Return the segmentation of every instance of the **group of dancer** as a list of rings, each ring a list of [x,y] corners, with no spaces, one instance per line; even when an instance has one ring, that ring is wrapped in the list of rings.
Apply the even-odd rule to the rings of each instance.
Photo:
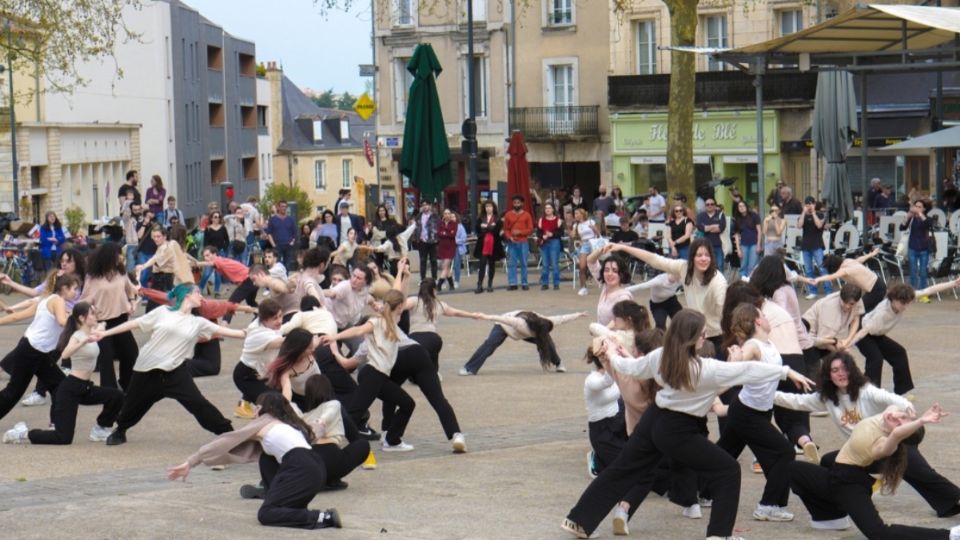
[[[275,252],[266,250],[264,264],[249,267],[208,249],[194,262],[159,227],[154,229],[157,252],[128,274],[122,248],[105,242],[87,255],[66,249],[43,285],[34,289],[0,279],[29,298],[0,319],[1,324],[32,318],[22,338],[0,363],[10,380],[0,392],[0,419],[6,417],[37,377],[37,392],[50,395],[50,429],[31,429],[21,421],[2,435],[5,443],[72,444],[79,405],[103,405],[88,438],[118,446],[161,398],[175,399],[216,437],[167,473],[171,479],[185,478],[196,465],[258,462],[261,478],[241,488],[241,497],[263,499],[257,518],[264,525],[304,528],[341,527],[339,511],[307,508],[318,492],[348,487],[343,479],[358,467],[375,468],[372,440],[386,453],[414,451],[404,436],[417,404],[403,385],[410,380],[434,410],[453,453],[466,453],[468,443],[439,378],[442,315],[493,322],[489,335],[459,371],[474,376],[508,337],[533,343],[543,371],[566,372],[551,333],[556,326],[587,317],[586,311],[554,315],[520,309],[494,315],[460,309],[438,296],[439,282],[425,276],[414,291],[405,246],[415,228],[397,232],[369,254],[384,254],[381,261],[312,246],[298,256],[298,271],[289,273]],[[818,529],[845,529],[851,521],[870,538],[957,538],[960,533],[883,524],[870,500],[873,472],[880,471],[884,488],[891,491],[905,478],[942,518],[960,513],[960,489],[933,469],[917,449],[924,424],[940,422],[945,414],[937,404],[918,415],[908,394],[914,390],[906,350],[889,336],[915,298],[960,286],[960,279],[915,291],[906,284],[885,285],[861,259],[824,258],[827,274],[814,281],[843,280],[846,284],[802,314],[791,274],[777,255],[763,256],[747,281],[727,283],[708,239],[691,239],[686,259],[668,258],[623,244],[608,244],[587,254],[584,265],[601,287],[586,357],[594,368],[585,384],[594,479],[561,526],[581,538],[589,537],[612,508],[614,533],[628,534],[628,523],[651,490],[666,494],[692,519],[711,508],[707,537],[732,538],[740,491],[739,453],[749,446],[767,480],[752,517],[765,521],[790,521],[789,491],[799,495]],[[221,372],[220,339],[243,340],[231,375],[240,397],[233,416],[249,421],[239,428],[203,395],[193,379]],[[838,452],[822,454],[809,426],[809,413],[826,412],[850,439]],[[190,265],[215,269],[236,286],[229,300],[206,299],[193,281]],[[663,272],[644,283],[630,284],[633,260]],[[894,394],[880,388],[883,361],[894,367]],[[254,319],[241,330],[229,325],[236,311],[252,313]],[[370,425],[370,408],[378,399],[383,404],[379,431]],[[721,418],[717,442],[708,440],[707,415]],[[855,345],[867,360],[862,372],[849,352]],[[639,290],[650,290],[649,309],[633,300]],[[144,268],[152,269],[149,287],[137,281]],[[149,301],[144,314],[135,317],[142,299]],[[808,462],[796,461],[798,449]]]

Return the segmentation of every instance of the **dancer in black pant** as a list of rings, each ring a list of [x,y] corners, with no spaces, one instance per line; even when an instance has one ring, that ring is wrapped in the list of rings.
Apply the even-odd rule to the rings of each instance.
[[[541,367],[545,372],[551,367],[558,373],[566,372],[550,334],[556,326],[586,316],[585,312],[551,316],[546,316],[530,311],[521,311],[517,310],[500,315],[478,314],[479,318],[495,323],[489,335],[460,370],[459,376],[475,376],[486,361],[507,338],[526,341],[536,345]]]
[[[62,357],[71,359],[71,368],[69,374],[57,387],[55,405],[51,412],[51,418],[55,428],[50,430],[35,429],[25,433],[27,427],[15,427],[10,437],[4,437],[4,442],[24,442],[28,441],[34,444],[71,444],[73,440],[78,406],[102,404],[103,409],[89,435],[89,441],[102,442],[109,436],[123,401],[123,394],[119,389],[98,387],[92,383],[91,379],[100,350],[92,336],[97,324],[96,315],[89,304],[80,301],[74,308],[63,330],[57,347]]]
[[[182,464],[168,469],[169,480],[185,479],[192,468],[202,463],[208,466],[256,461],[261,453],[271,454],[280,464],[279,469],[271,480],[263,502],[258,512],[258,519],[262,525],[314,529],[342,526],[339,515],[334,508],[322,511],[310,510],[306,507],[326,483],[325,466],[320,456],[312,450],[310,443],[315,437],[310,427],[299,417],[285,398],[276,392],[268,392],[258,397],[259,416],[240,430],[224,434],[202,447]]]
[[[901,481],[907,458],[907,446],[920,444],[924,436],[924,425],[940,423],[946,414],[939,405],[935,404],[918,418],[913,418],[908,412],[894,406],[889,407],[881,414],[861,420],[853,430],[849,440],[844,444],[830,469],[807,463],[796,462],[791,465],[791,487],[804,503],[811,515],[811,526],[816,529],[841,530],[848,528],[850,519],[869,540],[960,540],[960,525],[950,530],[885,524],[872,501],[873,477],[870,473],[876,463],[882,461],[880,467],[882,492],[893,493]]]
[[[861,290],[865,313],[869,313],[880,303],[886,292],[886,283],[874,272],[864,264],[880,252],[879,247],[871,252],[855,259],[845,259],[837,255],[826,255],[823,259],[824,269],[830,273],[813,279],[811,286],[815,287],[821,283],[839,280],[843,280],[856,286]]]
[[[475,293],[479,294],[484,292],[483,285],[484,277],[487,276],[487,292],[493,292],[493,281],[497,262],[503,259],[505,255],[503,244],[500,235],[502,227],[502,221],[498,213],[497,206],[493,201],[488,200],[483,203],[483,211],[477,222],[476,230],[477,238],[473,255],[479,261],[478,268],[478,281]]]
[[[52,393],[54,401],[51,411],[56,409],[56,388],[64,380],[64,373],[55,365],[56,348],[64,325],[68,319],[64,299],[74,297],[80,285],[79,279],[73,273],[57,278],[52,294],[41,300],[36,309],[35,317],[13,349],[0,362],[0,366],[10,377],[9,383],[0,391],[0,419],[6,416],[26,391],[31,380],[35,375]],[[22,423],[18,426],[24,433],[27,429]]]
[[[256,416],[253,404],[261,394],[270,390],[266,383],[267,366],[275,358],[283,340],[280,332],[282,317],[282,306],[275,299],[267,298],[258,304],[258,317],[246,329],[246,335],[239,361],[233,370],[233,379],[236,386],[241,393],[241,400],[234,410],[234,415],[239,418],[252,418]]]
[[[661,387],[652,406],[647,410],[616,461],[593,481],[560,526],[579,538],[588,538],[611,508],[632,488],[640,482],[651,482],[655,468],[665,454],[698,473],[715,497],[707,531],[708,536],[729,537],[733,531],[739,499],[740,485],[739,464],[705,437],[705,417],[720,389],[738,384],[771,382],[788,377],[800,385],[809,386],[813,382],[788,368],[756,362],[727,363],[698,357],[695,352],[704,340],[705,317],[700,313],[685,309],[674,318],[666,334],[664,347],[638,359],[623,358],[617,351],[618,345],[608,341],[598,355],[609,354],[611,367],[628,375],[640,378],[654,378]]]
[[[895,406],[913,414],[913,406],[911,402],[900,396],[876,387],[868,381],[849,353],[839,352],[825,357],[817,377],[818,392],[810,394],[791,394],[778,392],[774,400],[778,406],[812,412],[825,412],[846,437],[850,436],[854,428],[862,419],[881,414],[890,406]],[[930,506],[940,518],[951,517],[960,514],[960,488],[931,467],[916,445],[906,445],[907,461],[903,478]],[[835,460],[836,452],[825,454],[820,462],[822,466],[829,468]]]
[[[656,327],[665,331],[668,318],[671,318],[683,308],[676,296],[681,284],[674,274],[668,273],[662,273],[644,282],[628,286],[627,290],[633,293],[640,290],[650,290],[649,307]]]
[[[117,428],[107,439],[108,446],[126,443],[126,431],[138,423],[154,404],[165,397],[175,399],[195,417],[203,428],[217,434],[232,431],[232,425],[200,392],[183,362],[191,355],[198,340],[222,337],[244,338],[247,332],[221,326],[201,317],[192,315],[191,311],[200,307],[202,297],[197,286],[190,284],[180,284],[169,293],[172,306],[157,309],[139,318],[102,332],[95,332],[94,336],[98,339],[137,329],[150,334],[137,360],[117,423]]]
[[[439,301],[436,295],[436,283],[431,277],[420,282],[419,290],[417,296],[407,298],[404,305],[404,309],[409,315],[410,322],[408,333],[410,338],[423,346],[429,353],[435,368],[439,368],[439,355],[443,345],[443,341],[437,330],[436,324],[440,314],[446,316],[478,319],[478,314],[459,310],[451,306],[447,302]],[[399,270],[403,280],[404,288],[410,271],[401,266]]]

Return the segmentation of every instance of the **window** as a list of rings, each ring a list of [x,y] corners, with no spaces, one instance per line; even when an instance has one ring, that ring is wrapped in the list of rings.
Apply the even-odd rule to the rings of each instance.
[[[265,129],[267,128],[267,118],[268,118],[266,106],[258,106],[256,111],[257,115],[257,127]]]
[[[803,29],[802,11],[798,9],[794,10],[785,10],[779,11],[779,24],[780,36],[784,36],[801,30]]]
[[[487,0],[472,0],[473,10],[473,19],[475,22],[480,21],[485,21],[487,17]],[[460,0],[461,4],[460,10],[461,22],[466,23],[468,19],[467,12],[467,0]]]
[[[325,165],[325,161],[321,160],[316,160],[314,164],[315,172],[315,189],[318,191],[326,191]]]
[[[727,19],[726,15],[706,16],[704,23],[706,42],[706,47],[723,49],[729,47],[727,28]],[[725,69],[724,63],[708,56],[707,63],[707,71],[721,71]]]
[[[548,0],[547,5],[547,26],[560,26],[571,25],[574,23],[573,8],[573,0]]]
[[[575,130],[576,124],[573,108],[577,103],[576,85],[577,75],[577,66],[574,59],[558,60],[547,64],[545,85],[547,92],[546,101],[549,108],[546,118],[549,132],[556,134],[571,133]]]
[[[352,160],[348,159],[344,159],[342,162],[342,188],[347,189],[351,188],[352,184]]]
[[[350,138],[349,121],[347,117],[345,117],[340,119],[339,123],[340,137],[340,142],[348,141]]]
[[[396,0],[397,6],[397,10],[395,14],[395,26],[412,26],[415,24],[416,16],[416,9],[418,0]]]
[[[654,20],[637,21],[636,28],[637,72],[637,74],[653,74],[657,73],[657,48],[655,24]]]
[[[485,56],[475,55],[473,65],[473,83],[476,117],[487,117],[486,66],[487,62]],[[468,77],[469,69],[469,57],[464,56],[462,61],[463,65],[462,74],[463,72],[462,88],[464,117],[469,115],[469,81]]]
[[[394,90],[395,102],[396,120],[402,122],[405,117],[410,87],[413,81],[413,76],[406,68],[407,64],[411,59],[408,57],[395,59],[394,74]]]
[[[313,142],[315,143],[322,142],[323,124],[322,120],[313,120],[312,122]]]

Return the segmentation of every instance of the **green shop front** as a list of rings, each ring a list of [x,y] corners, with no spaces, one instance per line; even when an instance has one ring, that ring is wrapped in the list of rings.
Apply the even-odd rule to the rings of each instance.
[[[776,111],[763,111],[763,164],[767,182],[761,184],[758,178],[757,123],[755,110],[707,111],[694,113],[693,142],[695,180],[698,187],[715,179],[734,177],[737,190],[754,206],[773,186],[776,178],[780,177],[779,131],[778,118]],[[613,177],[626,196],[643,193],[651,186],[671,194],[676,189],[666,176],[668,113],[652,113],[614,113],[611,117]],[[718,187],[716,193],[718,200],[729,211],[729,189]],[[687,194],[689,200],[692,204],[693,194]]]

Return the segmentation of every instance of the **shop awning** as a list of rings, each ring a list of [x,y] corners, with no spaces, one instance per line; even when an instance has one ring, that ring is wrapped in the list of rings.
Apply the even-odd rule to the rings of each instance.
[[[666,164],[668,158],[664,155],[658,156],[630,156],[630,163],[634,165],[643,165]],[[709,155],[693,155],[693,162],[696,164],[709,164],[711,160]]]
[[[868,118],[868,135],[871,141],[882,140],[903,140],[912,137],[928,123],[928,119],[921,117],[902,117],[898,118]],[[812,127],[805,131],[801,138],[802,141],[808,141],[812,140]]]
[[[880,151],[893,152],[915,149],[948,148],[960,147],[960,126],[956,126],[917,137],[895,144],[881,148]]]

